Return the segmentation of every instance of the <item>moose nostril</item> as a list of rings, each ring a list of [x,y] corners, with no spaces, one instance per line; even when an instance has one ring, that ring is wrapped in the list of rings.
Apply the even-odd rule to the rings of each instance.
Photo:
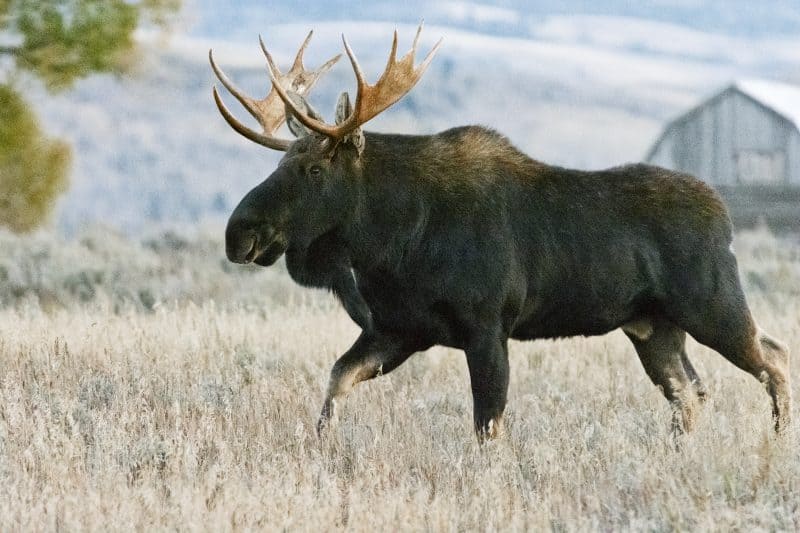
[[[246,263],[249,263],[255,260],[256,256],[258,252],[258,239],[255,235],[251,241],[250,247],[244,258]]]

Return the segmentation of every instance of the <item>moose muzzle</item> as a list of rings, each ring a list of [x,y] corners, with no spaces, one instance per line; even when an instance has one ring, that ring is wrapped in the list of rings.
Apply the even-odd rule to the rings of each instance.
[[[243,264],[255,263],[262,266],[272,265],[285,251],[288,246],[288,241],[284,235],[270,227],[261,229],[245,229],[231,220],[226,231],[226,255],[231,262]]]

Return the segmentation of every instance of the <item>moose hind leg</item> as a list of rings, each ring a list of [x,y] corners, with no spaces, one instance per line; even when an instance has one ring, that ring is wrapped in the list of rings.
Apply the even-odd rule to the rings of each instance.
[[[776,431],[788,425],[790,421],[791,399],[789,364],[789,352],[785,345],[766,334],[758,328],[750,312],[739,279],[735,257],[726,250],[716,258],[705,275],[699,275],[692,291],[675,294],[668,308],[669,317],[696,340],[716,351],[736,366],[752,375],[765,384],[771,397]]]
[[[771,398],[776,432],[790,424],[791,410],[791,396],[788,349],[784,344],[761,331],[754,322],[745,304],[737,306],[730,305],[726,309],[719,306],[713,307],[710,316],[716,316],[716,320],[700,320],[687,324],[687,330],[697,341],[710,347],[741,369],[751,374],[765,385]]]
[[[693,430],[697,400],[705,395],[705,390],[700,381],[685,352],[685,332],[667,320],[652,319],[652,332],[645,337],[623,329],[633,344],[646,372],[654,384],[659,387],[673,408],[672,430],[677,434]]]
[[[769,390],[773,403],[773,415],[775,419],[777,431],[789,425],[791,416],[790,356],[787,345],[769,336],[764,331],[759,331],[758,340],[764,357],[774,369],[769,381]]]
[[[749,373],[765,385],[772,402],[772,411],[776,431],[780,432],[784,428],[789,427],[791,420],[791,393],[789,367],[789,351],[785,345],[758,329],[755,324],[743,329],[742,334],[733,336],[723,339],[718,339],[716,344],[707,344],[741,369]]]
[[[757,328],[756,338],[757,342],[756,350],[760,351],[762,369],[756,377],[765,384],[773,404],[773,415],[776,431],[780,432],[784,428],[789,427],[791,420],[791,397],[789,352],[788,347]]]
[[[766,386],[773,405],[773,415],[776,431],[780,431],[790,425],[791,417],[790,354],[786,345],[757,328],[755,336],[755,346],[750,347],[751,353],[756,355],[749,355],[755,364],[752,373]]]

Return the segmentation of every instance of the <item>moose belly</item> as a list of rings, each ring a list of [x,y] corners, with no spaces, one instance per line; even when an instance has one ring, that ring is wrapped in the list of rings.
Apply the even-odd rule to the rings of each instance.
[[[577,336],[603,335],[619,327],[632,319],[642,315],[646,315],[655,310],[656,304],[646,296],[646,291],[636,290],[621,286],[607,293],[599,293],[573,285],[565,286],[556,293],[543,298],[532,297],[526,303],[512,331],[512,338],[523,340]]]
[[[520,340],[525,340],[559,338],[577,336],[584,336],[603,335],[617,328],[626,321],[627,314],[620,314],[615,317],[599,316],[588,314],[582,315],[573,313],[568,315],[561,312],[555,312],[551,314],[529,319],[519,323],[513,329],[511,337]]]
[[[395,335],[417,344],[420,351],[434,345],[463,348],[468,337],[470,319],[463,316],[460,306],[449,301],[429,287],[406,285],[386,277],[382,278],[376,277],[370,280],[359,278],[359,289],[370,308],[376,328],[383,332]]]

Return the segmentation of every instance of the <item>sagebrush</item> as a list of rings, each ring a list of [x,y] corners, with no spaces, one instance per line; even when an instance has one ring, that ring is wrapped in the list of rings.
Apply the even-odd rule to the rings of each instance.
[[[696,342],[688,347],[710,393],[695,430],[675,444],[669,433],[670,410],[643,371],[628,341],[619,331],[603,337],[511,344],[512,378],[506,439],[480,448],[471,432],[471,395],[463,353],[439,348],[416,356],[391,375],[360,385],[344,404],[340,421],[325,439],[318,439],[313,428],[330,365],[358,333],[330,295],[296,287],[281,268],[243,268],[224,262],[221,238],[167,234],[135,241],[97,228],[67,242],[45,233],[29,238],[0,234],[0,481],[0,529],[287,530],[620,530],[797,530],[800,526],[800,469],[796,434],[774,437],[767,398],[757,382]],[[776,238],[764,230],[740,235],[735,244],[746,288],[756,319],[798,353],[800,339],[800,245],[791,238]]]

